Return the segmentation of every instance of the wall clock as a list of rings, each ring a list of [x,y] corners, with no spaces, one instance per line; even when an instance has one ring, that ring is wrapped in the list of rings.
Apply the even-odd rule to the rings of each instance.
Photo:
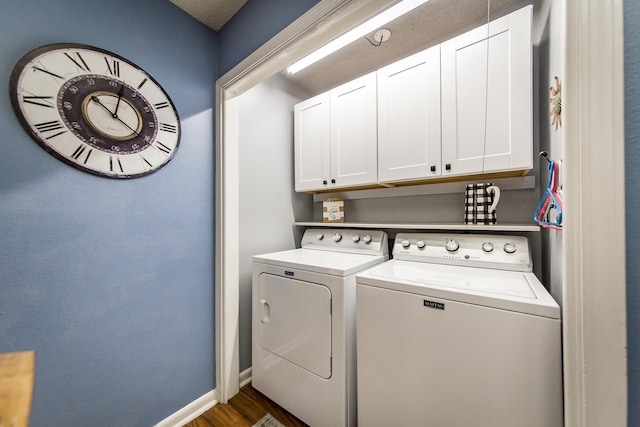
[[[89,173],[110,178],[133,178],[150,174],[167,164],[175,155],[180,139],[179,116],[169,96],[149,74],[125,58],[105,50],[87,45],[66,43],[42,46],[29,52],[19,60],[12,72],[10,80],[10,95],[13,108],[23,126],[36,142],[52,155],[72,166]]]

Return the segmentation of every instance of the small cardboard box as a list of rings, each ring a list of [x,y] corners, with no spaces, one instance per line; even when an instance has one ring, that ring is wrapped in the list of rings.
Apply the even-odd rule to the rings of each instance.
[[[323,222],[344,222],[344,200],[339,197],[332,197],[328,198],[323,198]]]

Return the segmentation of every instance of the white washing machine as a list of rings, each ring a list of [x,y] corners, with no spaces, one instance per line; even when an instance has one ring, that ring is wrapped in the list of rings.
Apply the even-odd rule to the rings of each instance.
[[[533,273],[528,241],[525,237],[486,235],[423,233],[398,233],[393,246],[393,259],[357,275],[357,373],[359,425],[363,427],[400,425],[405,426],[555,427],[563,425],[563,405],[560,308]]]
[[[304,232],[300,249],[254,256],[252,290],[252,386],[310,426],[355,426],[357,421],[356,411],[355,328],[355,274],[388,260],[388,244],[386,232],[372,230],[362,231],[346,229],[309,229]]]

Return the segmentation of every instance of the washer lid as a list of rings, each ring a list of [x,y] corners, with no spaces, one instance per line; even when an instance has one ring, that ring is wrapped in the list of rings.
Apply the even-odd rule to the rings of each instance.
[[[393,259],[357,275],[356,280],[358,284],[367,285],[456,301],[553,318],[560,318],[560,308],[533,273],[497,270],[482,268],[453,266],[400,260]]]
[[[253,256],[253,261],[261,263],[314,272],[343,277],[353,274],[380,263],[388,259],[388,255],[370,255],[354,254],[302,248],[298,249]]]

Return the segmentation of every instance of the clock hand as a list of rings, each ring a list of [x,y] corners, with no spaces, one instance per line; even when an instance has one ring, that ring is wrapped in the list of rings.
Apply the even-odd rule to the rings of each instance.
[[[97,96],[93,95],[94,96],[91,96],[92,101],[96,102],[99,105],[107,111],[112,117],[116,117],[115,116],[107,106],[101,102],[101,101]]]
[[[128,125],[127,123],[122,120],[117,116],[114,113],[114,117],[123,124],[129,129],[130,129],[135,136],[139,136],[139,133]]]
[[[118,110],[121,99],[123,94],[124,86],[124,82],[123,82],[117,94],[118,96],[118,98],[113,115],[114,118],[118,118],[117,115]]]
[[[128,124],[121,119],[114,113],[112,113],[110,109],[104,104],[103,104],[97,96],[93,95],[91,99],[105,109],[111,116],[119,121],[132,131],[132,132],[135,136],[139,136],[139,133],[128,125]]]

